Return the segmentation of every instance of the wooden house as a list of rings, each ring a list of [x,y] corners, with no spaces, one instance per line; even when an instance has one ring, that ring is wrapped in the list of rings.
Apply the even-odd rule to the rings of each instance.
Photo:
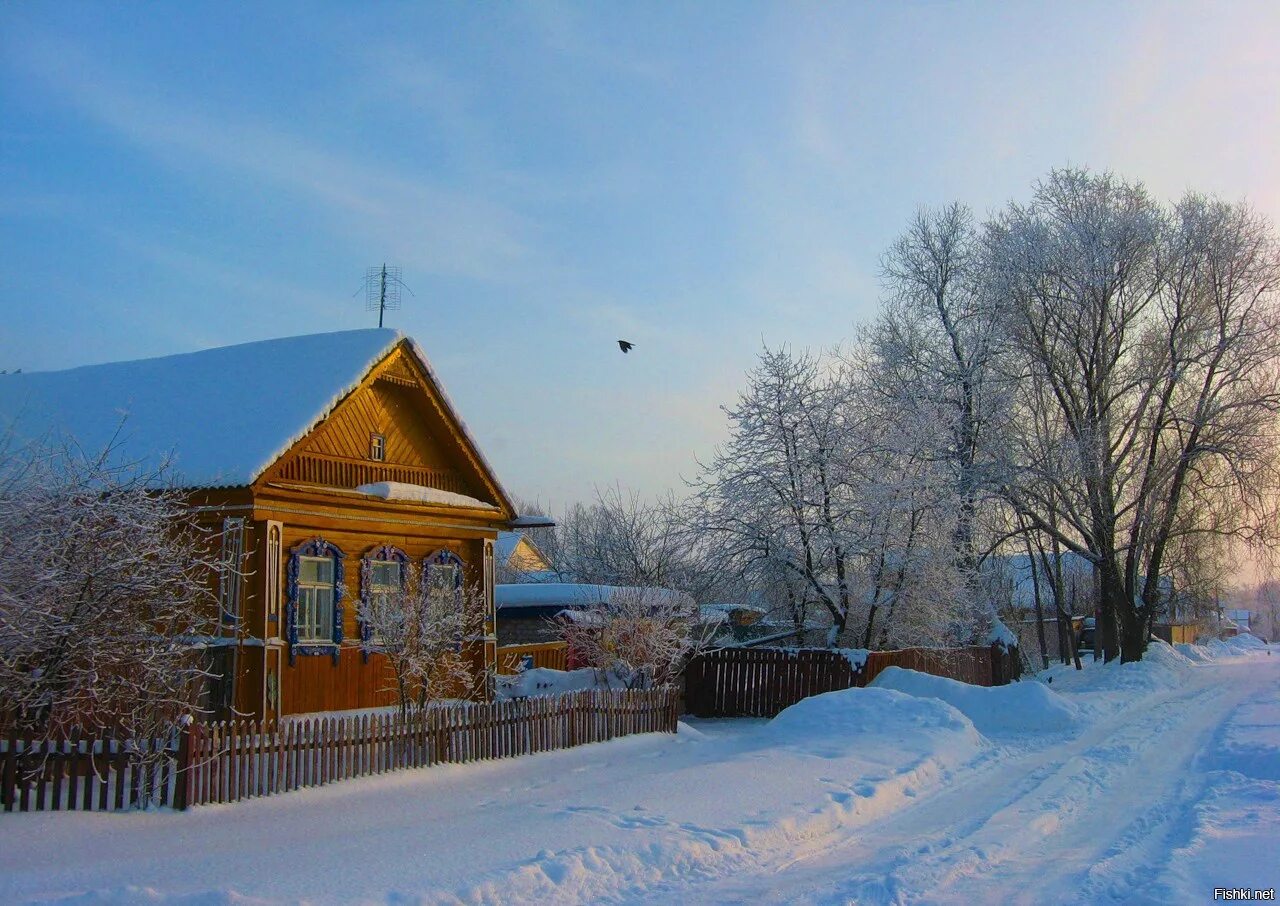
[[[522,582],[561,581],[560,576],[537,544],[525,532],[505,531],[499,533],[494,546],[494,550],[497,580],[499,584]]]
[[[464,643],[477,683],[496,659],[493,544],[500,532],[522,525],[508,497],[448,398],[420,347],[393,330],[373,329],[279,339],[162,358],[24,375],[4,381],[0,415],[25,426],[27,436],[49,429],[65,432],[87,449],[98,449],[116,435],[121,457],[142,463],[172,456],[172,474],[220,538],[226,568],[218,580],[222,632],[208,643],[212,665],[224,680],[211,688],[211,709],[269,719],[292,714],[377,707],[393,702],[382,656],[370,650],[368,630],[359,621],[358,601],[392,587],[409,570],[419,571],[429,587],[461,589],[465,582],[484,589],[485,631]]]

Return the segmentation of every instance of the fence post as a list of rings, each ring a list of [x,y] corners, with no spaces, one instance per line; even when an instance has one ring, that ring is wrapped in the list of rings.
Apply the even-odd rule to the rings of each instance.
[[[9,734],[6,749],[0,756],[0,804],[6,812],[13,810],[16,797],[17,732],[15,727]]]
[[[186,723],[180,730],[176,758],[173,806],[176,810],[185,810],[188,806],[190,799],[190,785],[192,781],[192,773],[191,769],[192,759],[192,734],[198,732],[198,728],[193,720]]]

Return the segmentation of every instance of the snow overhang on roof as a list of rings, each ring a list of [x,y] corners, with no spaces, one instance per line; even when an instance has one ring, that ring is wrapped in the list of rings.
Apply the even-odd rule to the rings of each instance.
[[[424,486],[399,482],[378,482],[358,486],[355,490],[359,493],[389,501],[493,510],[498,509],[494,505],[467,495]]]
[[[557,526],[553,518],[546,516],[524,515],[518,516],[507,523],[508,527],[512,529],[537,528],[551,528]]]

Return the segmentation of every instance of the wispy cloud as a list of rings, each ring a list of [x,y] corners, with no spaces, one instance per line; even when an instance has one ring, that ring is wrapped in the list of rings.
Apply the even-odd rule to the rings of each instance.
[[[529,242],[534,228],[521,214],[502,203],[403,172],[370,165],[289,132],[239,116],[220,116],[201,110],[196,99],[172,96],[119,75],[80,47],[35,36],[11,50],[12,61],[43,80],[56,95],[133,146],[177,170],[216,168],[262,181],[315,207],[329,230],[356,238],[361,244],[382,249],[406,265],[424,271],[490,282],[526,280],[537,258]]]

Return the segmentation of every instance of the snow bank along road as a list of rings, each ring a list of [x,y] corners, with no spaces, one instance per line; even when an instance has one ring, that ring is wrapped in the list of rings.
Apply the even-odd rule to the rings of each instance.
[[[1052,671],[1053,685],[1032,682],[986,691],[903,671],[887,671],[875,687],[810,698],[771,721],[711,721],[673,736],[639,737],[504,762],[407,772],[231,806],[204,807],[185,813],[0,815],[0,901],[247,903],[266,901],[780,903],[1007,902],[1212,902],[1214,887],[1274,888],[1280,881],[1280,657],[1238,642],[1180,653],[1161,645],[1142,664]]]

